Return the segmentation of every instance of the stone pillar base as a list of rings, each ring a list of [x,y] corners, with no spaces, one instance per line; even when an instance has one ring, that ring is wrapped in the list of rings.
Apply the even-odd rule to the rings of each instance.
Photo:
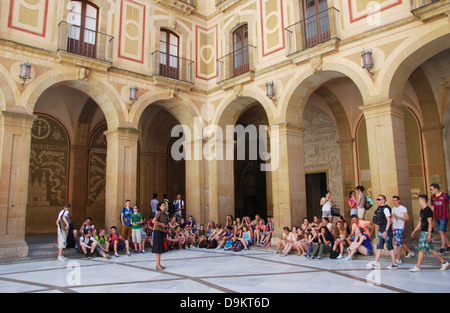
[[[24,243],[12,244],[0,244],[0,259],[7,259],[20,258],[27,257],[28,255],[28,250],[29,252],[28,246],[26,242],[22,242]]]

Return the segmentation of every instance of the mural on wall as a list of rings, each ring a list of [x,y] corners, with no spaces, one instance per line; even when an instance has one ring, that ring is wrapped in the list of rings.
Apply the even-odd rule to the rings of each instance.
[[[95,132],[90,145],[89,161],[88,180],[88,190],[87,205],[89,206],[104,205],[105,203],[106,169],[106,156],[107,146],[106,137],[104,133],[107,129],[106,124]]]
[[[35,206],[55,206],[64,205],[67,201],[67,194],[69,151],[69,141],[67,133],[61,124],[56,120],[48,116],[38,114],[38,118],[33,122],[30,158],[29,182],[28,195],[28,205]]]
[[[305,173],[327,172],[328,183],[328,187],[332,194],[333,199],[338,208],[344,208],[342,173],[341,168],[341,155],[339,145],[337,144],[338,138],[338,131],[337,127],[331,119],[325,114],[317,112],[311,112],[303,115],[303,124],[305,128],[304,135],[304,147],[305,169]]]

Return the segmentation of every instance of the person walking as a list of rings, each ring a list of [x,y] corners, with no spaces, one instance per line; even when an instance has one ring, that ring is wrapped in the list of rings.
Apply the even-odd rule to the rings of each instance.
[[[450,241],[446,235],[446,231],[449,218],[449,212],[450,196],[447,194],[439,190],[440,188],[438,184],[431,184],[430,189],[432,194],[431,199],[431,205],[434,213],[435,223],[438,232],[441,238],[441,248],[438,254],[443,255],[450,251]]]
[[[406,258],[410,258],[415,256],[414,252],[405,244],[403,242],[404,233],[405,225],[406,221],[410,220],[407,208],[401,205],[400,196],[393,196],[393,201],[394,205],[392,209],[393,225],[393,233],[395,245],[396,255],[396,264],[402,264],[401,257],[401,253],[404,249],[407,253]]]
[[[433,233],[432,221],[433,219],[433,212],[427,204],[428,200],[428,195],[419,195],[418,200],[419,204],[422,208],[420,212],[420,220],[411,235],[413,237],[415,237],[416,232],[420,229],[421,232],[419,242],[419,248],[418,263],[408,271],[413,272],[418,272],[422,269],[420,268],[424,258],[425,252],[429,252],[441,262],[441,266],[440,270],[443,271],[447,269],[450,264],[442,258],[435,250],[432,243]]]
[[[166,213],[166,202],[162,202],[158,204],[157,212],[153,220],[154,227],[153,236],[153,242],[152,253],[156,253],[156,270],[163,270],[166,268],[161,265],[161,254],[165,252],[164,241],[166,234],[166,227],[168,223],[168,217]]]
[[[67,260],[67,258],[63,256],[63,251],[66,247],[67,245],[68,229],[69,231],[71,220],[70,222],[69,211],[71,207],[72,206],[69,203],[65,204],[64,209],[59,212],[56,222],[57,229],[58,247],[58,254],[57,261],[62,262]]]
[[[386,249],[390,252],[392,263],[387,269],[397,269],[396,258],[395,253],[392,242],[393,236],[392,224],[391,213],[391,209],[386,203],[386,198],[384,195],[380,195],[377,197],[378,207],[374,214],[374,223],[380,226],[377,233],[378,239],[375,258],[374,262],[367,263],[367,268],[372,269],[380,269],[379,260],[381,256],[382,250],[386,243]]]

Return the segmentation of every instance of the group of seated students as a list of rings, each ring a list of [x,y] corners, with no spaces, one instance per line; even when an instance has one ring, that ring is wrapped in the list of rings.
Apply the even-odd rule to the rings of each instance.
[[[269,215],[266,222],[256,213],[254,221],[247,217],[233,219],[231,215],[227,215],[224,227],[219,223],[209,222],[206,227],[202,224],[198,226],[191,215],[186,220],[182,218],[178,221],[175,215],[171,216],[166,231],[165,245],[166,251],[176,249],[202,248],[231,250],[236,251],[247,250],[250,245],[270,246],[274,228],[273,218]],[[87,218],[81,227],[79,231],[74,230],[72,234],[75,238],[75,247],[89,259],[96,254],[105,258],[111,258],[110,253],[114,253],[115,257],[119,257],[118,252],[127,248],[127,255],[131,255],[128,251],[128,243],[134,250],[135,254],[140,253],[145,253],[145,248],[146,242],[153,246],[152,235],[154,227],[151,217],[149,220],[143,219],[141,231],[141,242],[138,242],[133,238],[131,243],[119,233],[116,226],[110,227],[110,233],[108,236],[105,229],[96,230],[91,218]]]
[[[254,221],[247,217],[233,219],[232,215],[228,215],[223,226],[219,223],[215,224],[213,221],[209,221],[206,227],[202,224],[197,228],[197,226],[190,215],[185,223],[182,218],[178,224],[175,217],[172,217],[168,226],[166,239],[167,249],[177,249],[196,247],[200,248],[232,250],[233,251],[247,250],[252,245],[269,246],[273,233],[273,218],[269,215],[266,222],[256,213]]]
[[[323,217],[320,221],[319,217],[315,216],[313,222],[309,222],[308,218],[304,218],[303,224],[299,227],[294,226],[291,231],[288,226],[283,228],[283,234],[278,243],[274,254],[278,254],[280,249],[284,248],[280,256],[284,257],[289,254],[292,250],[297,250],[297,255],[312,260],[321,260],[324,254],[329,254],[332,259],[343,259],[344,252],[346,247],[348,255],[345,260],[352,261],[354,254],[358,254],[370,256],[373,252],[371,240],[375,227],[370,232],[369,227],[373,222],[359,219],[357,215],[352,215],[351,220],[352,224],[350,228],[343,216],[339,216],[335,225],[331,222],[332,218]]]

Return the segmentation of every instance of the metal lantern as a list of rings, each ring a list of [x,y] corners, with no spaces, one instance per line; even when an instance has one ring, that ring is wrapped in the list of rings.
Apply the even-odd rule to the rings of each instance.
[[[266,85],[266,89],[267,91],[266,96],[270,98],[271,100],[274,96],[274,83],[273,81],[271,82],[267,82]]]
[[[130,95],[129,99],[134,103],[137,99],[138,101],[138,87],[136,86],[132,87],[130,87]]]
[[[361,55],[362,57],[363,65],[362,67],[367,70],[367,71],[373,75],[373,73],[369,70],[373,69],[374,65],[373,63],[372,50],[367,50],[367,51],[363,49],[363,51]]]
[[[21,63],[20,66],[21,67],[19,76],[23,81],[22,87],[25,84],[26,80],[30,79],[31,77],[31,65],[28,61],[25,63]]]

